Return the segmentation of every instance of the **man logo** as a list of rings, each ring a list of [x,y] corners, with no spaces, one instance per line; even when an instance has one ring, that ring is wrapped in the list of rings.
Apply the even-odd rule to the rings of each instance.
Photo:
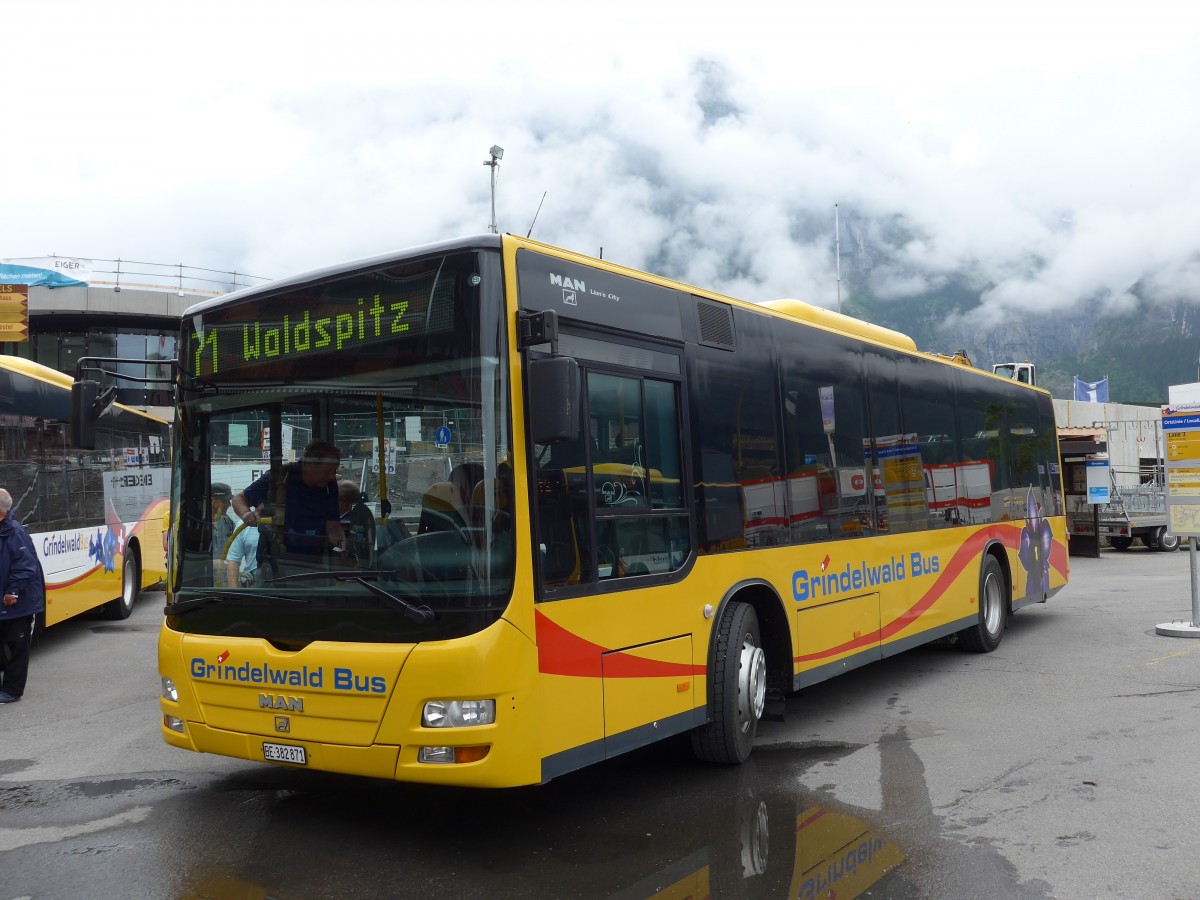
[[[584,281],[572,278],[568,276],[562,276],[554,274],[550,274],[550,280],[552,284],[562,287],[565,289],[577,291],[586,292],[586,285]]]
[[[286,710],[292,712],[302,713],[304,709],[304,698],[280,695],[259,694],[259,709],[267,709]]]
[[[275,716],[275,731],[278,733],[290,733],[290,718],[286,716]]]

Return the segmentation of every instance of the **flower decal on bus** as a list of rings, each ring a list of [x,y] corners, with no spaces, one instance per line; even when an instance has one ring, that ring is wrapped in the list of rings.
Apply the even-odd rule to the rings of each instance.
[[[123,555],[126,535],[126,528],[117,515],[115,508],[110,500],[108,505],[107,524],[107,530],[98,529],[94,537],[89,539],[89,556],[102,566],[105,572],[114,572],[116,559],[119,555]]]

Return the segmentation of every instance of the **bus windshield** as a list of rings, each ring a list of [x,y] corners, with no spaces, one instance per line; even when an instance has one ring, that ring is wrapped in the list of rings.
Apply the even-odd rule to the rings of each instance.
[[[324,277],[285,289],[264,289],[200,307],[184,321],[183,360],[195,379],[180,393],[174,481],[180,518],[174,544],[168,627],[192,633],[263,637],[285,647],[318,640],[404,642],[460,636],[484,628],[500,616],[511,594],[513,559],[511,452],[499,254],[461,252]],[[315,477],[304,452],[315,441],[333,442],[341,457]],[[343,548],[329,526],[335,496]],[[237,508],[254,508],[243,522]]]

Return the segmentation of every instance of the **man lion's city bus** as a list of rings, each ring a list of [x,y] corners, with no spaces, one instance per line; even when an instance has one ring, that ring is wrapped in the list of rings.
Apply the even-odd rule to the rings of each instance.
[[[13,496],[11,515],[24,525],[36,546],[46,581],[46,608],[42,625],[49,626],[98,607],[107,618],[128,618],[141,589],[164,581],[163,521],[169,507],[168,425],[164,420],[116,403],[97,421],[94,446],[86,450],[70,443],[72,377],[23,358],[0,355],[0,485]]]
[[[791,300],[750,304],[511,235],[485,235],[355,262],[203,302],[187,311],[182,326],[168,600],[159,647],[163,738],[183,749],[402,781],[481,786],[536,784],[671,735],[688,732],[701,759],[734,764],[748,758],[761,717],[781,715],[785,695],[873,661],[952,635],[966,651],[987,652],[999,645],[1010,613],[1060,591],[1069,574],[1052,403],[1048,393],[924,352],[901,334]],[[342,452],[338,478],[353,482],[375,526],[368,548],[289,557],[284,496],[306,443],[332,440]],[[228,482],[235,494],[266,473],[271,483],[259,520],[256,577],[226,586],[213,562],[211,484]]]

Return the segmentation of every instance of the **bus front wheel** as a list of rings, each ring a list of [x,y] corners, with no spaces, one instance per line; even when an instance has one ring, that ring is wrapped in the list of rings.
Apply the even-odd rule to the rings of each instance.
[[[980,653],[993,651],[1000,644],[1006,622],[1007,610],[1007,581],[1000,565],[994,556],[988,554],[983,557],[980,576],[979,599],[979,609],[976,623],[958,633],[960,645],[967,651]]]
[[[693,751],[700,759],[715,763],[740,764],[748,758],[752,749],[757,727],[765,705],[767,671],[757,615],[752,605],[733,601],[727,606],[717,627],[715,654],[709,681],[709,721],[692,732]]]
[[[122,595],[104,606],[104,615],[106,619],[121,620],[129,617],[136,602],[140,589],[140,563],[136,550],[126,549],[122,570]]]

